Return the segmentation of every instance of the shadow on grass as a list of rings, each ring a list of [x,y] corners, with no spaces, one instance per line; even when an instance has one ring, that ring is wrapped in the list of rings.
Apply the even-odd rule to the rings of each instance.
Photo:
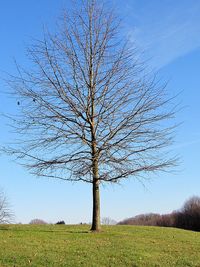
[[[40,229],[34,228],[36,229],[30,228],[25,228],[21,229],[13,227],[5,226],[0,226],[0,231],[5,231],[22,232],[31,232],[48,233],[56,233],[61,234],[65,233],[74,234],[88,234],[92,232],[89,230],[76,230],[54,229],[50,230],[48,229],[44,230],[46,229]]]
[[[91,233],[91,231],[90,230],[86,231],[72,231],[71,231],[68,230],[63,232],[72,233],[82,234]]]
[[[5,226],[0,226],[0,231],[6,231],[10,230],[10,228]]]

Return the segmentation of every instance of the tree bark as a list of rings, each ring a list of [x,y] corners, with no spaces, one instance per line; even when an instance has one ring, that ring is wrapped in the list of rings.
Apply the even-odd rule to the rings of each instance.
[[[99,231],[101,230],[100,221],[100,197],[99,186],[99,182],[98,180],[94,180],[93,183],[93,211],[92,224],[91,231]]]
[[[92,182],[93,190],[93,209],[92,220],[92,224],[91,231],[99,231],[101,230],[100,217],[100,190],[99,186],[100,184],[98,175],[98,158],[96,150],[96,143],[94,140],[92,148],[93,162],[93,184]]]

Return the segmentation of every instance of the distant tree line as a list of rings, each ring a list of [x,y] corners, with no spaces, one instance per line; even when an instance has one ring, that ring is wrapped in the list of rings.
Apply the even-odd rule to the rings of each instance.
[[[32,219],[29,223],[29,224],[40,225],[48,224],[49,223],[41,219],[39,219],[35,218],[37,219]],[[66,222],[62,220],[55,223],[57,225],[64,225],[65,223]]]
[[[123,225],[141,225],[154,226],[173,227],[196,231],[200,231],[200,197],[195,196],[186,201],[185,203],[181,209],[177,211],[173,211],[172,213],[162,215],[153,213],[145,214],[138,215],[134,217],[126,219],[118,223],[118,224]]]

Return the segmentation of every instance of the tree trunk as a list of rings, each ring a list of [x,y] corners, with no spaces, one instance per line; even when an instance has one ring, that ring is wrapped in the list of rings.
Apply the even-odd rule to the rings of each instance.
[[[98,178],[98,160],[96,154],[96,142],[93,142],[92,152],[93,156],[93,184],[92,182],[93,190],[93,210],[92,221],[92,225],[91,230],[94,231],[100,231],[101,226],[100,223],[100,196],[99,187],[100,183]]]
[[[99,231],[101,230],[100,219],[100,197],[99,186],[99,182],[96,178],[93,182],[93,211],[92,224],[91,231]]]

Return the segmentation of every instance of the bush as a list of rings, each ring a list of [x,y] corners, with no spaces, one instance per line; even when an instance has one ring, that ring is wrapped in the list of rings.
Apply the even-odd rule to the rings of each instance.
[[[65,221],[59,221],[55,224],[58,225],[65,225]]]
[[[42,225],[46,224],[48,223],[41,219],[34,219],[30,221],[29,224]]]

